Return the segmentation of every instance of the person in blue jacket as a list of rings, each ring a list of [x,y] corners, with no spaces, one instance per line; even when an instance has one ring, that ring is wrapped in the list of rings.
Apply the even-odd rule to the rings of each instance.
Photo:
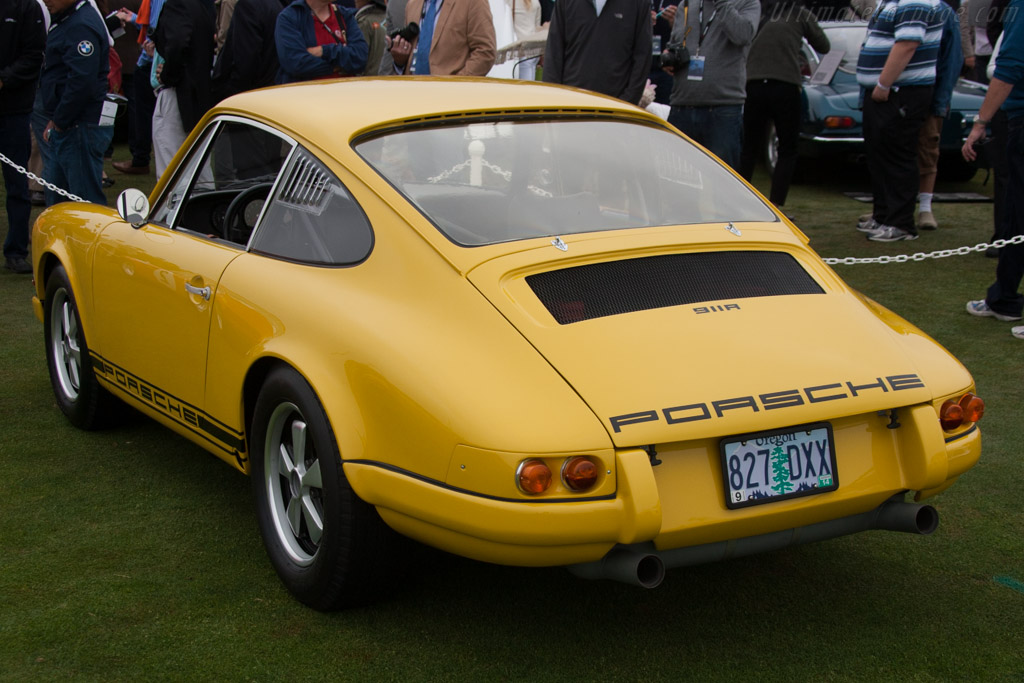
[[[50,117],[42,134],[51,148],[44,166],[44,177],[50,182],[88,201],[106,205],[102,186],[103,156],[113,137],[113,111],[107,112],[104,107],[108,88],[109,56],[108,34],[99,13],[85,0],[44,0],[52,16],[52,26],[47,38],[43,69],[39,85],[42,110]],[[58,194],[46,189],[47,206],[56,203]]]
[[[1005,15],[1006,19],[1001,48],[996,59],[995,71],[984,100],[962,149],[965,160],[972,161],[978,156],[973,144],[985,139],[987,126],[1000,108],[1006,112],[1008,130],[1006,149],[1009,176],[1004,219],[1006,223],[1004,238],[1008,239],[1024,234],[1024,15],[1024,0],[1012,0]],[[1024,273],[1024,242],[1005,246],[999,252],[995,282],[990,286],[984,299],[968,301],[967,312],[975,316],[990,317],[1003,321],[1020,321],[1024,312],[1024,296],[1019,292]],[[1011,332],[1014,337],[1024,339],[1024,325],[1012,327]]]
[[[275,32],[275,40],[280,68],[275,82],[282,83],[339,77],[360,74],[365,68],[368,55],[368,45],[358,26],[354,10],[326,0],[295,0],[278,15]]]

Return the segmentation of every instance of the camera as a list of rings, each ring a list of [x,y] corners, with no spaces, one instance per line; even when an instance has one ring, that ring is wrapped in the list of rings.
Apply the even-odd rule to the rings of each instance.
[[[678,71],[686,70],[690,62],[690,57],[688,49],[685,45],[670,43],[666,47],[660,54],[659,58],[661,67],[668,67]]]
[[[393,41],[396,37],[400,37],[412,44],[416,39],[420,32],[419,25],[415,22],[410,22],[408,25],[391,33],[388,37]]]

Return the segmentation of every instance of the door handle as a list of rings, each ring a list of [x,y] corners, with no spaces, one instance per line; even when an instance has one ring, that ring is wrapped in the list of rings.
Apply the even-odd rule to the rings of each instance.
[[[200,288],[201,287],[196,287],[188,283],[185,283],[185,288],[188,293],[200,296],[205,300],[209,301],[211,294],[211,288],[208,286]]]

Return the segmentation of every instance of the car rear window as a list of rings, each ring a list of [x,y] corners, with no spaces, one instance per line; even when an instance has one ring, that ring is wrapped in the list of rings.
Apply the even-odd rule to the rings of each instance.
[[[451,124],[393,132],[357,142],[355,150],[406,197],[452,241],[467,246],[578,233],[670,225],[778,220],[768,206],[720,163],[681,136],[660,127],[619,120],[571,119],[496,121]]]

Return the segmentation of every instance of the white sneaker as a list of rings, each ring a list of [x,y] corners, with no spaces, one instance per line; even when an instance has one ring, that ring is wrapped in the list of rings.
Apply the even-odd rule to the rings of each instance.
[[[1011,333],[1013,337],[1020,339],[1024,339],[1024,326],[1017,326],[1012,328],[1011,329]]]
[[[864,222],[859,221],[856,229],[861,232],[869,234],[876,232],[882,226],[868,215],[868,219]]]
[[[991,309],[983,298],[982,300],[977,300],[969,301],[966,306],[967,312],[974,316],[983,317],[992,317],[1002,321],[1017,321],[1021,320],[1021,316],[1011,316],[999,313]],[[1021,331],[1024,332],[1024,326],[1021,326]]]
[[[915,240],[919,237],[917,235],[893,226],[879,225],[878,229],[869,233],[867,239],[871,241],[882,242],[889,242],[907,240]]]

